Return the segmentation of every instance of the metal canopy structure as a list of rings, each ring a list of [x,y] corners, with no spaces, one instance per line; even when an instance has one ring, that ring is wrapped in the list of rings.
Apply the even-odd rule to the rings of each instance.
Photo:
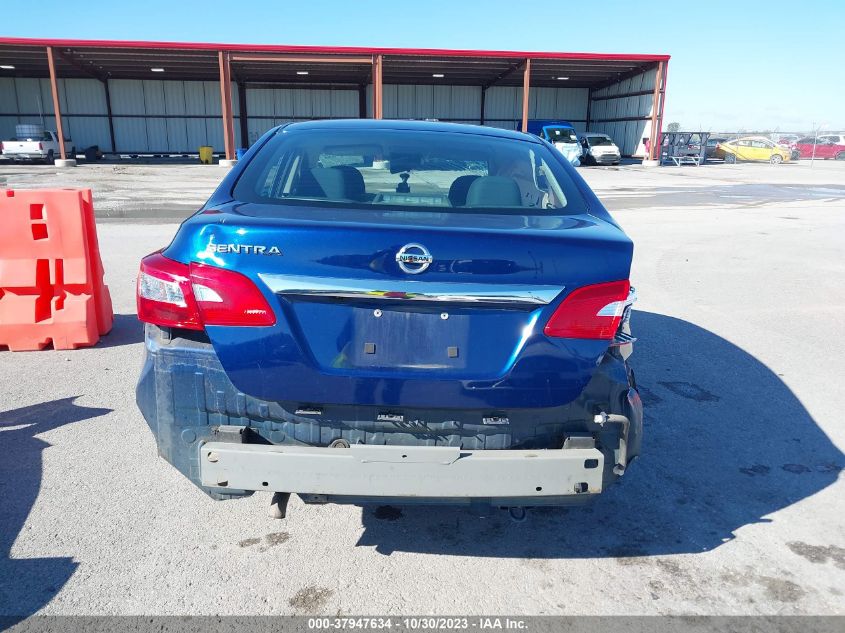
[[[52,90],[57,91],[56,79],[96,79],[107,85],[110,80],[148,80],[221,81],[221,109],[227,158],[234,158],[232,83],[303,88],[353,88],[362,91],[360,116],[366,116],[364,91],[372,84],[372,117],[382,118],[384,85],[413,86],[471,86],[482,89],[480,122],[484,123],[484,91],[495,86],[522,87],[522,129],[526,128],[530,88],[582,88],[594,93],[656,68],[657,78],[653,89],[594,98],[598,100],[653,94],[651,138],[659,138],[668,55],[648,55],[348,47],[250,45],[165,42],[0,38],[0,77],[51,78]]]

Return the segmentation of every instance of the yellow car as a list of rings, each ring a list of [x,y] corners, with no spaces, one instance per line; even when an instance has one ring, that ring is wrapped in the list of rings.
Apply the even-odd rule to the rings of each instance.
[[[790,161],[791,153],[789,149],[782,147],[765,137],[757,136],[749,136],[720,143],[716,148],[714,156],[718,158],[723,158],[726,163],[732,164],[741,161],[769,162],[773,164],[778,164]]]

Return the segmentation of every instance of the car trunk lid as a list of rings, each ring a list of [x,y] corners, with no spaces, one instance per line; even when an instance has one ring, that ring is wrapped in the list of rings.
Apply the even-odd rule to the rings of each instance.
[[[469,408],[558,406],[574,399],[591,377],[598,359],[607,349],[608,341],[549,338],[542,329],[557,304],[575,287],[628,278],[633,245],[619,228],[590,216],[532,216],[411,212],[362,212],[316,208],[286,208],[284,213],[258,205],[240,205],[237,212],[202,214],[187,223],[167,253],[190,253],[190,260],[236,270],[252,279],[272,304],[278,318],[274,327],[207,326],[206,330],[228,376],[241,392],[266,400],[300,403]]]

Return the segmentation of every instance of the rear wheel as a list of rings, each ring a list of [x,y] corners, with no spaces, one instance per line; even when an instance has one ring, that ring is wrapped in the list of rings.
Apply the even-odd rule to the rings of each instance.
[[[845,151],[841,151],[835,156],[836,160],[845,160]]]
[[[44,160],[45,164],[52,165],[54,164],[55,160],[54,154],[52,150],[49,150],[47,155]]]
[[[729,153],[725,155],[724,159],[725,163],[731,164],[735,164],[737,161],[736,155]]]
[[[783,157],[779,154],[773,154],[770,158],[770,163],[773,164],[781,164],[783,161]]]

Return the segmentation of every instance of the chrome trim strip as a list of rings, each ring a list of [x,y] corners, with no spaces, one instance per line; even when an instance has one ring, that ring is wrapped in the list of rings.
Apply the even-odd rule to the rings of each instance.
[[[323,277],[311,277],[261,273],[259,277],[273,293],[318,298],[354,299],[386,302],[393,301],[540,306],[549,304],[564,290],[563,286],[544,286],[512,285],[492,286],[488,284],[420,281],[350,279]]]

